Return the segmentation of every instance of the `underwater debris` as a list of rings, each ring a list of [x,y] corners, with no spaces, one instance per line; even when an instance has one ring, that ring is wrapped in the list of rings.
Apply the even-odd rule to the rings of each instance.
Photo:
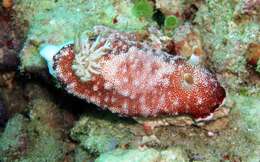
[[[134,33],[122,33],[113,31],[103,36],[99,36],[94,40],[81,40],[83,43],[82,52],[76,54],[73,43],[65,46],[53,57],[54,63],[54,69],[57,78],[65,87],[68,92],[89,102],[94,103],[102,108],[106,108],[115,113],[125,116],[142,116],[146,117],[150,116],[187,114],[197,118],[205,117],[211,114],[222,102],[225,96],[225,92],[218,82],[215,76],[204,68],[190,63],[178,57],[174,57],[162,51],[154,50],[146,43],[137,42]]]

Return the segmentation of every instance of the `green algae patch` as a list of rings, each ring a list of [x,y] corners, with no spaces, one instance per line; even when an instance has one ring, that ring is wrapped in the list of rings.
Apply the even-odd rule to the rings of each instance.
[[[199,24],[197,27],[200,32],[205,46],[212,54],[211,58],[215,67],[218,71],[229,71],[233,73],[242,74],[246,74],[246,62],[245,55],[247,47],[251,42],[259,41],[260,27],[258,23],[253,21],[244,24],[242,23],[240,24],[235,22],[235,18],[234,11],[237,3],[233,3],[227,0],[216,0],[214,1],[206,1],[205,5],[202,5],[196,15],[195,22]]]
[[[39,56],[38,51],[39,51],[38,47],[33,46],[35,45],[28,44],[28,46],[24,48],[23,49],[20,54],[20,61],[21,63],[20,68],[19,66],[21,72],[32,71],[36,71],[41,69],[45,69],[46,68],[46,64],[44,60],[40,57]]]
[[[208,65],[213,69],[219,74],[221,74],[222,82],[228,90],[239,93],[246,90],[248,94],[252,94],[257,95],[259,92],[259,86],[255,84],[248,83],[249,78],[252,77],[248,70],[247,62],[246,58],[248,47],[251,43],[256,43],[260,42],[260,27],[259,22],[255,18],[238,21],[239,16],[242,20],[244,15],[238,15],[238,10],[241,10],[241,5],[242,1],[232,2],[228,0],[213,0],[215,1],[206,0],[204,4],[200,6],[198,11],[194,20],[195,25],[194,26],[194,30],[199,31],[203,42],[203,48],[207,51],[207,55],[211,63]]]
[[[256,144],[260,145],[260,124],[259,126],[260,120],[259,116],[260,114],[260,96],[255,96],[257,97],[251,96],[234,96],[233,95],[232,100],[235,101],[236,107],[237,108],[233,110],[235,111],[239,111],[240,115],[241,122],[238,123],[250,137],[254,142],[255,140]]]
[[[169,148],[165,150],[157,150],[152,148],[146,149],[148,148],[144,148],[142,149],[131,149],[127,150],[119,149],[109,152],[103,154],[98,158],[94,161],[97,162],[114,162],[118,161],[123,162],[170,162],[184,162],[188,161],[188,157],[187,156],[181,149],[177,148]]]
[[[153,11],[153,7],[151,3],[149,2],[147,1],[149,0],[135,0],[134,5],[132,9],[133,14],[137,17],[139,18],[143,18],[150,19],[152,18],[154,12]]]
[[[27,122],[28,122],[22,115],[18,114],[9,120],[3,133],[1,134],[0,139],[0,161],[12,161],[16,159],[25,154],[26,150],[24,149],[26,149],[23,145],[22,141],[26,138],[26,134]]]
[[[64,147],[63,143],[56,141],[58,140],[51,135],[49,136],[45,134],[39,137],[35,143],[35,147],[31,148],[30,153],[25,157],[20,160],[22,162],[30,162],[51,161],[56,162],[62,160],[64,157],[64,152],[65,154],[63,147]]]
[[[8,123],[3,134],[1,135],[0,140],[0,161],[13,161],[17,160],[23,162],[28,162],[49,161],[53,161],[55,162],[61,160],[64,156],[64,147],[63,143],[59,141],[55,135],[46,131],[42,129],[43,125],[35,125],[28,121],[29,120],[25,118],[19,114],[10,119]],[[36,131],[41,129],[41,132]]]
[[[93,155],[88,152],[81,147],[79,146],[77,146],[77,147],[74,151],[73,161],[76,162],[87,162],[94,161],[95,157],[94,159]]]
[[[27,94],[30,101],[27,106],[26,110],[23,114],[18,114],[12,117],[8,122],[6,127],[4,131],[0,137],[0,161],[7,162],[11,161],[32,162],[40,162],[45,161],[56,162],[63,161],[68,150],[68,145],[64,141],[65,134],[63,133],[67,130],[64,127],[65,123],[63,118],[66,116],[53,101],[50,97],[49,93],[38,86],[33,84],[34,85],[26,85],[25,91],[30,92]],[[28,115],[23,115],[26,113]]]
[[[21,161],[27,162],[40,161],[58,161],[63,159],[64,158],[65,150],[66,150],[65,143],[62,142],[60,135],[55,128],[55,117],[52,115],[53,111],[57,111],[55,106],[50,101],[46,100],[37,99],[30,103],[30,117],[31,121],[28,128],[29,132],[31,135],[31,143],[33,143],[33,145],[29,148],[28,153],[25,157],[23,157]],[[45,116],[48,115],[48,117]]]
[[[242,157],[244,161],[252,162],[259,161],[260,159],[260,124],[259,126],[260,120],[259,116],[260,114],[260,96],[252,96],[232,95],[234,96],[230,96],[230,99],[234,101],[235,106],[232,111],[233,116],[235,115],[236,119],[234,119],[236,123],[234,126],[240,129],[241,139],[243,135],[246,140],[247,138],[247,143],[251,145],[249,146],[244,146],[247,144],[242,144],[237,151],[237,154],[243,155],[242,154],[246,152],[242,150],[248,149],[248,152],[243,156]]]
[[[168,16],[165,18],[164,25],[165,29],[169,30],[173,30],[179,25],[179,21],[177,17],[175,16]]]
[[[79,142],[82,147],[89,151],[89,152],[98,154],[113,150],[114,149],[121,145],[127,144],[133,137],[133,135],[128,128],[129,123],[126,122],[112,115],[108,114],[109,115],[101,115],[102,117],[103,118],[95,116],[97,115],[91,116],[85,115],[79,120],[71,131],[71,137],[75,140]]]
[[[160,153],[154,149],[149,149],[141,150],[137,149],[129,150],[123,150],[119,149],[105,154],[103,154],[94,162],[109,162],[113,161],[130,162],[140,162],[138,161],[147,162],[152,162],[158,159],[160,155]]]

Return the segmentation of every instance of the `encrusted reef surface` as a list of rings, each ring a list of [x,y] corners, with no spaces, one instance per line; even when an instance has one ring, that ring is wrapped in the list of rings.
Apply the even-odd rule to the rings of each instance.
[[[178,0],[174,1],[168,0],[127,0],[123,1],[115,0],[45,0],[41,1],[23,0],[10,1],[4,0],[0,9],[0,161],[7,162],[13,161],[22,162],[90,162],[187,162],[191,161],[214,162],[224,161],[235,162],[260,162],[260,157],[260,29],[260,0]],[[219,83],[225,90],[226,96],[223,103],[207,118],[203,120],[186,115],[152,115],[148,117],[144,115],[138,118],[134,115],[126,115],[122,116],[87,102],[67,93],[60,79],[55,78],[56,73],[52,69],[52,62],[46,62],[40,54],[45,47],[51,47],[49,53],[56,54],[68,44],[75,44],[76,48],[71,48],[72,52],[78,52],[77,39],[83,33],[88,36],[91,44],[97,40],[97,36],[93,28],[101,25],[121,33],[132,33],[135,38],[134,42],[129,37],[130,45],[142,50],[148,47],[158,52],[180,58],[195,67],[204,68],[215,76]],[[90,74],[85,71],[81,71],[77,65],[73,70],[83,83],[92,79]],[[94,63],[89,70],[99,76],[99,67]],[[189,75],[182,76],[187,83],[193,83],[193,78]],[[115,77],[107,65],[106,68],[111,72],[103,75]],[[117,52],[117,48],[123,49],[124,41],[121,45],[113,49]],[[111,62],[110,66],[119,66],[118,62]],[[81,56],[73,63],[81,62]],[[70,75],[71,71],[66,71],[62,74]],[[98,45],[96,50],[105,44]],[[121,82],[114,84],[125,85]],[[66,63],[60,66],[68,66]],[[54,59],[49,57],[49,61]]]

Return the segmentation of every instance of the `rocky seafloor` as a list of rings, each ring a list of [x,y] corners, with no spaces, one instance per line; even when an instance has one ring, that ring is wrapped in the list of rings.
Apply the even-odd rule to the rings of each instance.
[[[23,0],[9,1],[1,0],[2,5],[0,9],[0,162],[22,161],[27,162],[92,162],[187,162],[193,161],[212,162],[260,162],[260,34],[260,4],[259,0],[161,0],[148,1],[144,0],[126,0],[122,1],[114,0],[45,0],[41,1]],[[199,53],[205,57],[204,62],[205,66],[216,74],[227,95],[223,106],[226,114],[216,119],[198,125],[188,124],[191,119],[187,117],[173,117],[181,124],[157,127],[151,133],[147,134],[140,123],[133,119],[119,116],[108,111],[102,111],[95,106],[66,93],[49,74],[47,65],[39,53],[42,44],[58,45],[74,39],[77,32],[90,31],[96,25],[104,25],[122,31],[136,32],[144,37],[152,33],[148,30],[152,27],[160,30],[158,37],[166,37],[171,39],[162,40],[162,46],[167,52],[189,58],[194,53]],[[173,17],[176,22],[172,23],[166,21]],[[5,4],[9,2],[10,6]]]

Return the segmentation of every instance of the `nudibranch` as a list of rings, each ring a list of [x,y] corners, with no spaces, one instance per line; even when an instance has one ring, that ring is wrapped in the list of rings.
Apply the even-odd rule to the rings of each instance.
[[[81,41],[66,45],[55,51],[59,51],[53,57],[53,69],[56,77],[69,93],[96,105],[103,109],[107,109],[122,116],[133,117],[157,117],[161,115],[165,115],[169,116],[176,115],[188,115],[194,118],[205,118],[221,105],[225,96],[225,92],[223,88],[217,80],[215,75],[211,73],[206,69],[198,65],[194,65],[188,61],[176,56],[170,55],[163,51],[158,49],[152,49],[150,45],[145,41],[140,41],[134,33],[119,32],[113,30],[105,32],[107,34],[101,34],[97,30],[98,36],[90,38],[86,37],[81,39]]]

